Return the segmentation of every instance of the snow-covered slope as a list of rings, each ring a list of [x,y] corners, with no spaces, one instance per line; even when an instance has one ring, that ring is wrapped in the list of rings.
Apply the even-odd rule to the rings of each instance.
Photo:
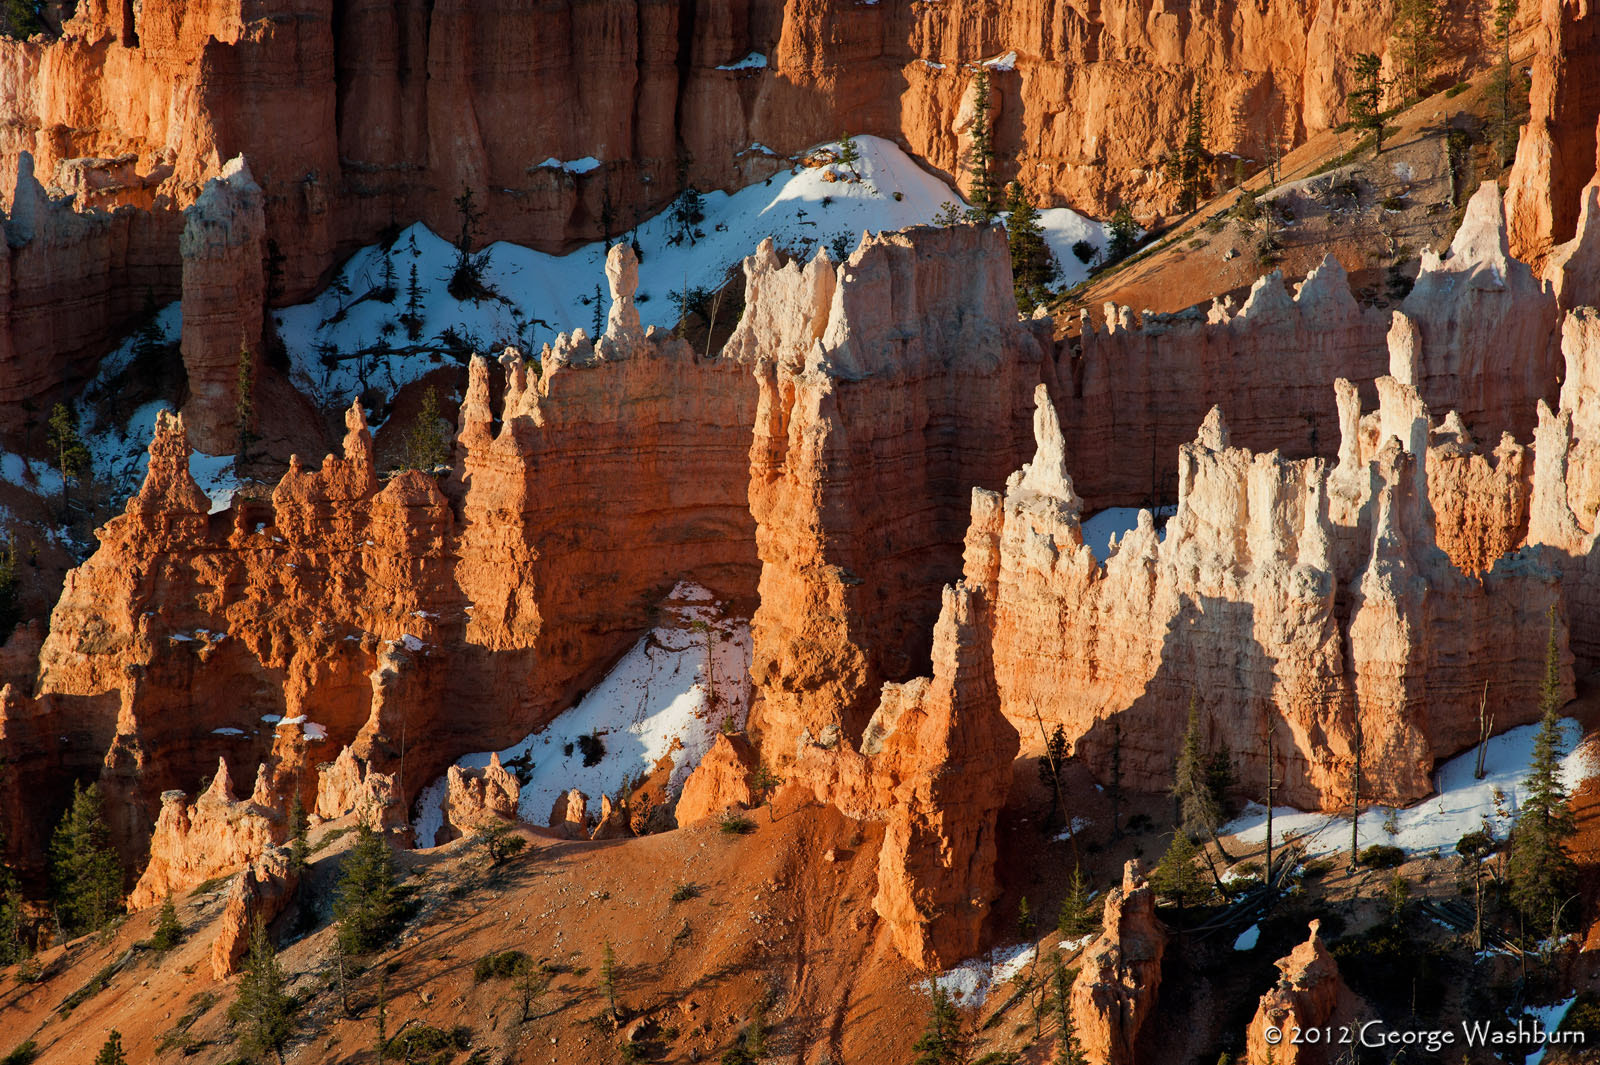
[[[347,403],[366,383],[390,391],[441,365],[437,339],[449,329],[472,350],[493,351],[511,343],[532,354],[562,331],[593,330],[604,318],[603,263],[607,245],[599,241],[560,257],[503,242],[485,248],[484,280],[499,298],[460,302],[446,290],[458,255],[452,244],[420,225],[413,225],[387,249],[373,245],[354,254],[331,287],[311,302],[276,312],[277,327],[289,353],[296,383],[325,406]],[[673,295],[698,288],[715,289],[768,236],[787,249],[804,254],[826,245],[854,249],[863,231],[880,232],[929,222],[943,204],[960,197],[887,140],[864,136],[855,139],[861,161],[854,165],[800,166],[733,193],[705,193],[703,220],[686,236],[668,211],[641,223],[633,235],[642,252],[638,301],[643,324],[673,325],[679,316]],[[1069,286],[1082,279],[1086,269],[1071,252],[1073,242],[1105,243],[1103,227],[1065,208],[1042,210],[1042,224]],[[402,319],[413,299],[413,268],[420,341],[411,341]],[[384,345],[389,353],[356,360],[348,356]],[[393,284],[394,298],[386,303],[368,295]]]
[[[557,797],[576,787],[597,803],[601,795],[615,795],[625,782],[648,774],[669,754],[674,761],[669,786],[676,790],[701,759],[723,727],[742,728],[749,706],[751,646],[748,620],[726,617],[710,592],[688,581],[677,584],[662,611],[660,625],[638,642],[580,702],[543,729],[497,754],[521,784],[519,812],[525,822],[546,825]],[[419,795],[415,825],[419,847],[432,846],[441,823],[441,805],[448,791],[442,777]],[[586,765],[579,738],[598,735],[605,752],[594,765]],[[464,768],[481,768],[489,763],[490,751],[466,755],[456,762]],[[710,636],[716,697],[714,709],[708,696],[707,629]]]
[[[1394,811],[1396,832],[1392,835],[1383,827],[1390,810],[1382,807],[1364,809],[1359,826],[1359,845],[1392,844],[1411,852],[1450,851],[1462,836],[1490,824],[1502,839],[1508,831],[1527,792],[1523,785],[1539,725],[1532,724],[1512,729],[1489,740],[1483,781],[1474,779],[1476,749],[1445,762],[1435,776],[1437,795],[1411,807]],[[1274,809],[1273,830],[1277,842],[1290,834],[1302,837],[1309,856],[1348,851],[1350,823],[1347,816],[1300,812],[1287,807]],[[1589,749],[1577,747],[1583,731],[1577,721],[1564,718],[1562,726],[1566,754],[1562,762],[1563,779],[1569,793],[1597,770]],[[1223,835],[1237,835],[1242,841],[1256,843],[1265,841],[1265,808],[1251,803],[1242,816],[1223,828]]]

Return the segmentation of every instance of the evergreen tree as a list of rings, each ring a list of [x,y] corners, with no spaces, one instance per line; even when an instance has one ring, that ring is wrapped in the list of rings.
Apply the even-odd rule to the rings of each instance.
[[[1384,116],[1381,107],[1384,87],[1379,56],[1372,53],[1360,53],[1355,57],[1353,71],[1354,89],[1346,96],[1351,122],[1359,129],[1371,132],[1375,139],[1375,157],[1381,154]]]
[[[1051,799],[1051,819],[1062,807],[1062,776],[1069,747],[1063,727],[1059,723],[1048,737],[1044,753],[1038,764],[1038,772],[1041,783],[1048,789]]]
[[[478,237],[483,213],[476,205],[473,190],[464,185],[461,193],[454,201],[460,220],[460,229],[455,243],[456,259],[447,288],[450,295],[459,301],[480,301],[491,294],[483,280],[483,273],[487,265],[487,251],[475,253],[471,250]]]
[[[382,279],[377,295],[378,301],[392,305],[398,293],[397,277],[394,265],[391,249],[384,252],[384,257]]]
[[[597,339],[604,334],[607,319],[604,293],[601,285],[597,283],[592,297],[594,310],[593,319],[593,328],[592,337]]]
[[[116,1030],[111,1030],[106,1041],[95,1058],[93,1065],[129,1065],[123,1049],[120,1032]]]
[[[1393,53],[1398,61],[1399,72],[1397,80],[1406,99],[1424,96],[1429,82],[1428,74],[1436,52],[1442,12],[1439,0],[1396,0],[1392,26]]]
[[[853,173],[857,173],[857,165],[860,160],[858,147],[850,134],[846,133],[841,136],[838,158],[839,164],[850,168]]]
[[[1016,301],[1020,313],[1029,314],[1038,306],[1045,304],[1050,297],[1049,286],[1058,273],[1058,267],[1053,254],[1045,240],[1038,210],[1033,206],[1019,183],[1014,181],[1008,188],[1007,208],[1009,213],[1006,224]]]
[[[415,469],[430,472],[437,467],[448,463],[450,458],[450,442],[440,412],[436,390],[430,386],[422,393],[420,408],[407,435],[403,469]]]
[[[1152,875],[1151,881],[1157,892],[1176,903],[1180,910],[1192,903],[1203,900],[1207,893],[1206,885],[1200,878],[1194,863],[1198,851],[1185,832],[1176,828],[1169,847]]]
[[[1202,748],[1197,690],[1192,688],[1186,729],[1176,765],[1171,793],[1178,806],[1178,826],[1183,833],[1204,833],[1214,842],[1225,859],[1232,860],[1223,848],[1218,834],[1223,812],[1213,786],[1213,769]]]
[[[959,205],[951,201],[944,201],[932,219],[930,224],[941,227],[949,227],[960,224],[965,220]]]
[[[4,0],[3,13],[3,23],[0,23],[0,33],[17,40],[25,40],[35,34],[44,32],[45,26],[39,14],[39,6],[36,0]]]
[[[185,935],[178,918],[172,897],[170,893],[165,899],[159,912],[156,924],[151,937],[151,946],[156,950],[162,952],[168,951],[180,943]]]
[[[7,641],[15,628],[23,619],[20,580],[17,568],[17,554],[14,541],[9,539],[0,548],[0,646]]]
[[[247,462],[249,447],[257,438],[255,432],[254,385],[255,359],[246,339],[242,337],[235,384],[235,414],[237,434],[236,467],[241,468]]]
[[[309,863],[308,819],[298,789],[292,801],[289,817],[290,833],[291,833],[289,862],[292,873],[297,875],[305,870]]]
[[[72,802],[55,830],[50,847],[52,891],[59,923],[66,934],[73,936],[101,928],[119,912],[122,899],[122,872],[102,815],[102,799],[97,784],[92,784],[86,789],[75,782]]]
[[[615,1020],[618,1016],[618,1005],[616,979],[616,958],[611,944],[608,939],[603,942],[603,949],[601,961],[599,990],[606,1001],[609,1015]]]
[[[1211,158],[1204,145],[1205,133],[1203,83],[1198,81],[1192,93],[1184,137],[1176,154],[1168,159],[1167,176],[1179,183],[1179,209],[1184,212],[1193,211],[1208,192],[1207,173]]]
[[[398,922],[401,912],[392,853],[385,837],[364,822],[358,826],[356,842],[346,857],[336,891],[334,914],[338,924],[338,941],[341,952],[350,955],[365,954],[375,949],[388,939]]]
[[[407,294],[406,308],[399,320],[406,330],[409,339],[414,343],[422,338],[423,308],[417,265],[414,260],[410,267]]]
[[[1563,704],[1555,616],[1552,607],[1544,681],[1541,686],[1541,720],[1524,786],[1527,794],[1510,834],[1507,871],[1512,901],[1532,927],[1542,927],[1546,920],[1551,922],[1553,936],[1558,933],[1557,920],[1561,908],[1577,887],[1577,868],[1565,845],[1577,831],[1561,774],[1563,749],[1559,713]]]
[[[970,175],[969,199],[972,206],[967,213],[970,220],[982,223],[992,222],[1000,210],[1000,193],[995,172],[995,154],[993,146],[990,113],[989,82],[987,69],[980,67],[974,81],[974,115],[971,127],[971,142],[967,157],[967,168]]]
[[[1032,910],[1027,898],[1023,896],[1019,901],[1018,922],[1019,934],[1024,938],[1030,938],[1033,933],[1036,923]]]
[[[56,403],[48,420],[46,440],[62,479],[62,505],[66,506],[68,499],[68,482],[76,479],[90,468],[91,455],[78,433],[76,415],[66,404]]]
[[[241,1047],[251,1058],[260,1061],[270,1055],[281,1065],[284,1061],[284,1051],[293,1033],[296,1004],[287,991],[287,979],[278,962],[264,923],[259,916],[253,924],[249,948],[235,1001],[228,1010],[229,1019],[242,1029]]]
[[[934,980],[931,990],[930,1011],[927,1025],[913,1046],[916,1055],[912,1065],[960,1065],[966,1061],[968,1044],[959,1012],[945,989]]]
[[[1495,136],[1502,164],[1510,162],[1515,153],[1519,132],[1513,107],[1512,92],[1514,76],[1510,47],[1510,29],[1518,10],[1518,0],[1498,0],[1495,10],[1495,28],[1499,41],[1499,54],[1496,72],[1493,76],[1490,87],[1496,99]]]
[[[1100,923],[1092,901],[1092,893],[1080,867],[1075,866],[1067,894],[1063,900],[1058,920],[1058,930],[1064,939],[1077,939],[1094,931]]]
[[[26,929],[26,910],[18,879],[13,868],[4,860],[5,846],[4,834],[0,832],[0,968],[21,960],[27,956]]]
[[[1055,1053],[1052,1059],[1052,1065],[1088,1065],[1088,1061],[1077,1038],[1070,1003],[1071,983],[1075,970],[1067,970],[1057,956],[1053,961],[1051,1000],[1052,1012],[1056,1015],[1058,1030]]]
[[[1109,240],[1106,247],[1105,258],[1107,263],[1112,263],[1123,259],[1137,247],[1139,236],[1139,228],[1128,206],[1124,203],[1118,206],[1108,223]]]

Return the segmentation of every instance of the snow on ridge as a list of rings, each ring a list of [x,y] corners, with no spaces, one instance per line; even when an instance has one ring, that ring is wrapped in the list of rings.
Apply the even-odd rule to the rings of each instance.
[[[1359,845],[1392,844],[1414,854],[1449,852],[1463,835],[1483,828],[1485,818],[1502,839],[1509,830],[1527,790],[1523,785],[1539,724],[1529,724],[1509,730],[1488,740],[1484,780],[1475,780],[1476,747],[1441,764],[1434,776],[1435,795],[1408,808],[1392,810],[1397,831],[1392,835],[1382,827],[1392,811],[1388,807],[1369,807],[1360,814]],[[1305,842],[1307,857],[1345,852],[1349,843],[1350,822],[1347,815],[1304,812],[1284,807],[1273,809],[1274,837],[1279,842],[1292,833]],[[1581,744],[1582,730],[1578,722],[1567,717],[1561,721],[1563,744],[1568,753],[1562,759],[1562,776],[1569,793],[1597,770],[1592,750]],[[1265,807],[1251,802],[1241,816],[1222,828],[1222,834],[1236,836],[1243,842],[1254,843],[1265,840]],[[1498,805],[1494,799],[1496,788],[1504,798]]]
[[[992,70],[1006,72],[1014,70],[1018,57],[1016,51],[1012,50],[999,56],[983,61],[982,66]]]
[[[673,760],[668,789],[677,790],[725,727],[742,728],[749,707],[751,642],[748,620],[726,616],[711,591],[685,580],[674,587],[662,609],[660,625],[640,639],[580,701],[545,727],[498,753],[501,761],[520,781],[519,816],[530,824],[547,825],[555,800],[572,788],[580,789],[596,806],[602,795],[613,795],[628,781],[650,773],[665,757]],[[414,822],[418,848],[432,847],[443,822],[442,805],[448,791],[444,776],[428,785],[418,797]],[[596,765],[585,766],[579,737],[598,734],[606,752]],[[491,752],[478,752],[460,757],[455,764],[467,769],[487,767]],[[717,696],[715,708],[708,699],[708,635]]]
[[[589,173],[601,166],[601,162],[593,156],[586,156],[579,159],[568,161],[563,161],[551,156],[537,165],[532,169],[559,169],[571,174],[578,175]]]

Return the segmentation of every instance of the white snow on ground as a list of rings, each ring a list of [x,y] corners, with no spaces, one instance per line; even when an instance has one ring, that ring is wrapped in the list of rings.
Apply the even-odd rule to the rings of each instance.
[[[748,620],[725,617],[710,591],[689,582],[679,582],[661,612],[662,623],[632,647],[582,700],[543,730],[498,753],[503,764],[521,781],[519,812],[525,822],[546,825],[557,797],[576,787],[597,804],[602,795],[615,795],[625,782],[648,774],[665,755],[674,758],[669,787],[677,789],[703,757],[726,721],[741,729],[749,706],[751,643]],[[415,825],[418,847],[432,846],[441,822],[440,807],[448,791],[441,777],[420,795]],[[690,627],[704,621],[714,633],[714,669],[717,697],[714,712],[708,701],[707,634]],[[598,733],[606,751],[596,766],[585,766],[579,737]],[[489,764],[489,751],[465,756],[456,763],[465,768],[480,768]]]
[[[1002,55],[983,61],[982,65],[987,68],[998,71],[1014,71],[1018,53],[1014,51],[1008,51]]]
[[[1069,288],[1087,279],[1090,268],[1073,253],[1073,245],[1080,241],[1087,242],[1096,251],[1102,250],[1109,240],[1106,224],[1088,218],[1066,207],[1040,208],[1040,223],[1044,238],[1054,255],[1060,270],[1056,283],[1061,288]]]
[[[1237,937],[1233,945],[1234,951],[1248,951],[1254,949],[1258,941],[1260,933],[1260,927],[1259,923],[1249,927]]]
[[[1090,933],[1073,939],[1065,939],[1059,942],[1058,947],[1061,950],[1072,952],[1082,948],[1096,938],[1096,933]]]
[[[1081,834],[1093,824],[1093,820],[1075,815],[1069,827],[1065,827],[1052,838],[1057,841],[1069,841],[1076,836]]]
[[[1115,537],[1119,543],[1128,532],[1137,528],[1140,508],[1132,507],[1114,507],[1102,510],[1081,523],[1081,531],[1084,543],[1090,547],[1097,560],[1104,562],[1111,554],[1110,541]],[[1156,515],[1170,517],[1176,508],[1169,506],[1156,509]],[[1158,539],[1164,541],[1165,535],[1165,525],[1158,527]]]
[[[1538,727],[1536,723],[1512,729],[1488,741],[1485,780],[1475,780],[1476,748],[1445,762],[1435,774],[1436,795],[1409,808],[1393,811],[1398,831],[1392,836],[1382,827],[1390,809],[1374,807],[1361,812],[1358,845],[1391,844],[1413,853],[1451,851],[1464,834],[1481,829],[1485,817],[1502,839],[1509,830],[1525,794],[1523,785]],[[1350,822],[1345,816],[1300,812],[1288,807],[1274,809],[1274,836],[1280,840],[1291,833],[1302,838],[1309,856],[1348,851]],[[1588,750],[1575,749],[1583,733],[1579,724],[1571,718],[1562,720],[1563,743],[1568,752],[1562,760],[1563,778],[1569,793],[1597,770]],[[1223,828],[1223,834],[1238,836],[1242,842],[1255,843],[1265,840],[1265,808],[1252,803],[1240,817]],[[1498,788],[1504,800],[1497,808],[1494,796]]]
[[[1555,1032],[1561,1025],[1567,1013],[1576,1000],[1575,996],[1562,1002],[1542,1007],[1532,1007],[1525,1009],[1525,1013],[1531,1015],[1531,1020],[1535,1020],[1548,1032]],[[1542,1065],[1547,1047],[1541,1046],[1525,1059],[1524,1065]]]
[[[742,59],[730,64],[720,65],[716,69],[724,71],[759,70],[768,67],[768,58],[761,52],[752,52]]]
[[[487,353],[512,343],[531,356],[560,332],[582,328],[592,334],[607,305],[595,306],[596,291],[604,289],[605,242],[592,243],[561,257],[502,242],[485,248],[484,279],[502,298],[457,302],[446,290],[456,257],[454,246],[419,224],[403,231],[388,251],[375,245],[354,253],[329,289],[311,302],[274,312],[296,383],[325,406],[345,406],[368,383],[391,391],[446,363],[437,339],[448,327],[470,348]],[[805,256],[832,243],[853,251],[863,231],[881,232],[929,222],[943,203],[959,201],[959,196],[888,141],[863,135],[854,138],[860,158],[854,169],[861,180],[824,180],[851,176],[841,166],[796,167],[734,193],[712,192],[704,194],[704,220],[682,239],[668,211],[640,224],[633,235],[643,252],[637,303],[644,325],[671,326],[678,318],[673,296],[686,288],[715,288],[769,235],[782,248]],[[1106,241],[1102,226],[1064,208],[1040,211],[1046,236],[1061,264],[1063,285],[1075,284],[1087,271],[1069,250],[1075,240],[1086,239],[1098,247]],[[421,341],[411,341],[400,319],[407,311],[412,266],[416,267]],[[385,258],[392,262],[396,296],[388,304],[366,296],[385,285]],[[388,354],[372,354],[382,342]]]
[[[10,452],[0,452],[0,478],[13,485],[46,495],[60,495],[62,483],[61,476],[48,462],[29,458]]]
[[[980,957],[966,961],[935,978],[939,987],[943,989],[957,1005],[974,1009],[982,1006],[991,990],[1012,980],[1034,960],[1035,947],[1032,943],[999,947]],[[924,982],[913,986],[931,990],[931,985]]]

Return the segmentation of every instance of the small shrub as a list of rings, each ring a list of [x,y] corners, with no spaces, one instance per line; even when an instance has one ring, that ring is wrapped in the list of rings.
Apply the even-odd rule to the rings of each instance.
[[[1323,876],[1334,869],[1336,864],[1331,858],[1321,857],[1306,861],[1303,866],[1302,874],[1304,879],[1311,879]]]
[[[62,1003],[61,1010],[64,1013],[70,1012],[101,991],[107,988],[115,971],[115,965],[108,965],[96,973],[90,980],[67,997]]]
[[[382,1057],[422,1065],[443,1065],[458,1052],[470,1049],[471,1031],[464,1026],[457,1026],[449,1031],[424,1024],[420,1024],[405,1030],[388,1041],[383,1048]]]
[[[1393,869],[1405,863],[1405,851],[1397,846],[1383,844],[1371,845],[1361,852],[1359,860],[1362,865],[1375,869]]]
[[[29,1039],[18,1046],[0,1060],[0,1065],[29,1065],[37,1059],[39,1053],[35,1040]]]
[[[532,968],[532,960],[525,952],[518,950],[508,950],[483,956],[474,964],[474,980],[478,983],[483,983],[493,979],[512,979]]]
[[[739,811],[729,810],[723,814],[719,822],[719,829],[723,834],[732,835],[743,835],[754,831],[755,827],[754,821]]]
[[[582,754],[584,767],[592,767],[598,764],[604,758],[606,751],[604,743],[598,731],[578,737],[577,743]]]
[[[1088,265],[1095,257],[1097,250],[1093,244],[1086,240],[1077,240],[1071,247],[1072,254],[1082,263]]]
[[[1402,196],[1391,194],[1384,197],[1380,204],[1385,211],[1394,212],[1398,212],[1404,210],[1407,206],[1405,199]]]
[[[700,890],[695,884],[688,882],[679,882],[675,887],[670,896],[670,901],[674,903],[684,902],[700,896]]]
[[[1466,82],[1460,82],[1447,89],[1444,94],[1446,98],[1453,98],[1464,92],[1470,87],[1470,83]]]
[[[903,192],[897,190],[892,193],[892,198],[897,202],[903,201]]]

